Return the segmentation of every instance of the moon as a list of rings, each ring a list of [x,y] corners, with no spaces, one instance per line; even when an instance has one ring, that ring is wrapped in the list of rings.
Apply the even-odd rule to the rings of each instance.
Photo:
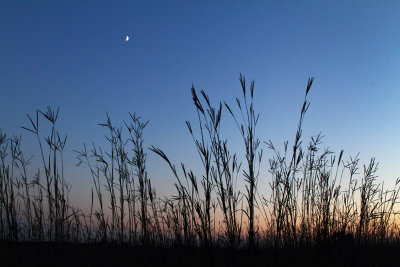
[[[125,39],[126,42],[128,42],[130,38],[128,35],[127,35]]]

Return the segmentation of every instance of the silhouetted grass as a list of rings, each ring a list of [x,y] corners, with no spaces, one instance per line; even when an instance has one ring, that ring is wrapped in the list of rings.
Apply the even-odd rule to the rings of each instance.
[[[173,196],[160,198],[156,193],[147,172],[147,150],[144,145],[144,131],[148,123],[135,114],[122,126],[114,125],[107,113],[107,122],[99,124],[106,132],[106,146],[86,145],[77,153],[78,165],[85,165],[92,178],[90,212],[86,214],[69,203],[70,186],[64,177],[63,156],[67,138],[61,136],[56,127],[59,110],[36,111],[34,118],[28,115],[30,126],[22,128],[35,135],[42,164],[31,176],[30,161],[23,156],[20,137],[9,137],[0,130],[0,236],[3,256],[23,264],[26,258],[14,258],[20,250],[35,259],[41,253],[54,251],[47,264],[71,265],[83,258],[87,264],[115,264],[114,256],[121,264],[131,260],[140,265],[171,265],[178,260],[185,265],[261,265],[270,264],[341,265],[345,263],[384,263],[383,256],[397,250],[399,240],[398,207],[400,180],[396,180],[394,188],[388,191],[377,178],[378,165],[373,157],[361,170],[358,156],[345,160],[344,150],[337,154],[321,148],[323,137],[320,133],[304,142],[302,125],[310,105],[308,99],[314,78],[308,80],[293,145],[285,142],[281,151],[270,141],[262,143],[256,130],[260,116],[255,110],[254,80],[247,89],[245,77],[241,75],[242,100],[236,99],[236,109],[220,101],[215,107],[206,93],[202,90],[199,95],[193,86],[191,90],[198,123],[185,122],[202,166],[201,173],[195,173],[181,164],[179,170],[161,149],[151,145],[150,149],[167,163],[176,179],[174,184],[176,192]],[[230,150],[229,138],[221,135],[222,112],[230,114],[237,126],[244,145],[243,152]],[[274,153],[268,162],[269,188],[259,188],[258,183],[262,162],[263,145]],[[41,125],[43,120],[49,124],[50,133],[43,138]],[[239,178],[244,180],[245,187],[242,193],[236,185]],[[66,256],[76,253],[80,255],[75,260]],[[246,164],[238,162],[242,155]],[[362,259],[363,254],[370,262]],[[150,257],[153,252],[157,257]]]

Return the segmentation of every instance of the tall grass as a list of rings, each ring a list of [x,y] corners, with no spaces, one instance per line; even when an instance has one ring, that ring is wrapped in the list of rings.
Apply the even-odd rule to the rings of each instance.
[[[249,248],[251,249],[254,247],[255,239],[255,229],[254,225],[256,200],[256,191],[260,166],[262,158],[262,149],[260,149],[260,141],[256,134],[256,128],[259,118],[259,114],[255,113],[254,102],[254,81],[251,82],[250,89],[250,96],[246,96],[246,91],[248,95],[249,93],[246,88],[246,84],[244,76],[240,75],[240,81],[243,93],[243,105],[237,97],[236,99],[237,105],[240,112],[240,116],[235,116],[228,104],[224,104],[234,119],[242,137],[245,147],[245,155],[247,163],[247,169],[243,172],[245,180],[249,185],[245,187],[247,192],[246,197],[248,204],[246,214],[249,220],[248,237]],[[256,165],[256,164],[258,164],[258,169]]]
[[[64,178],[63,163],[63,153],[66,142],[66,136],[62,138],[56,127],[56,123],[58,116],[58,112],[48,108],[45,112],[37,111],[35,121],[28,115],[31,127],[22,127],[36,136],[43,166],[29,179],[28,175],[33,172],[27,170],[31,159],[26,159],[21,149],[21,138],[15,136],[9,139],[5,133],[0,133],[1,159],[1,174],[0,178],[1,200],[1,237],[13,240],[19,240],[56,241],[72,241],[74,235],[78,239],[76,235],[79,211],[69,204],[69,195],[70,187]],[[50,134],[42,138],[39,125],[40,117],[44,118],[50,125]],[[44,183],[40,180],[44,171]]]
[[[238,208],[241,200],[240,193],[236,189],[236,180],[241,166],[238,164],[236,154],[231,155],[228,149],[227,139],[223,140],[220,133],[220,128],[222,109],[222,105],[220,102],[217,108],[213,107],[208,97],[204,91],[201,91],[202,101],[199,98],[194,87],[191,88],[192,96],[198,119],[199,131],[197,138],[190,122],[186,121],[187,128],[193,139],[195,146],[200,158],[204,171],[201,182],[202,188],[202,193],[199,188],[197,180],[192,171],[187,172],[182,163],[182,168],[186,183],[182,183],[181,179],[178,175],[175,167],[162,150],[152,147],[151,150],[160,156],[168,163],[178,182],[176,186],[179,192],[179,196],[185,199],[184,203],[185,219],[187,209],[191,214],[189,217],[191,222],[196,226],[194,230],[198,233],[198,237],[202,244],[209,246],[212,242],[212,207],[215,212],[215,206],[212,205],[212,194],[215,193],[217,204],[222,210],[224,226],[222,230],[225,236],[225,241],[230,247],[234,247],[240,244],[242,225]],[[205,195],[202,199],[200,195]]]
[[[221,101],[214,105],[204,90],[199,92],[192,86],[191,91],[197,122],[186,121],[188,131],[192,138],[202,169],[197,173],[187,168],[183,162],[178,169],[164,151],[152,145],[149,150],[166,162],[175,178],[175,195],[161,198],[157,195],[147,171],[147,151],[144,140],[144,133],[149,122],[134,114],[120,126],[114,124],[107,113],[106,122],[98,124],[106,133],[104,145],[83,145],[82,150],[77,151],[77,165],[85,165],[92,180],[91,201],[88,213],[72,206],[69,200],[70,187],[64,174],[64,151],[68,140],[58,132],[59,111],[48,108],[44,111],[36,111],[33,117],[28,115],[29,126],[22,128],[36,137],[39,154],[40,166],[36,169],[31,168],[31,158],[26,158],[22,150],[22,139],[16,136],[10,137],[0,130],[0,238],[15,241],[24,240],[62,242],[114,242],[145,246],[187,246],[243,248],[297,246],[336,242],[342,243],[389,242],[399,239],[398,207],[400,180],[396,180],[394,188],[388,189],[377,178],[378,165],[373,157],[367,165],[361,166],[358,156],[346,158],[344,150],[336,154],[327,148],[322,148],[324,138],[321,133],[304,140],[303,133],[303,122],[310,106],[309,100],[313,79],[308,79],[293,144],[285,142],[281,151],[271,141],[261,142],[267,136],[259,136],[257,129],[260,115],[255,110],[254,81],[247,85],[244,76],[240,75],[241,99],[237,98],[235,107]],[[243,151],[232,151],[227,135],[222,135],[224,112],[235,122],[244,145]],[[263,160],[263,147],[273,152],[273,156],[265,164]],[[269,186],[265,188],[258,187],[258,180],[265,175],[269,181]],[[245,185],[242,193],[237,185],[241,179]],[[50,132],[43,137],[43,121],[47,123],[44,129]]]
[[[135,244],[139,242],[143,245],[147,245],[150,241],[151,235],[160,237],[160,231],[161,231],[157,207],[159,203],[156,197],[155,191],[152,187],[146,171],[146,154],[143,148],[143,132],[148,122],[144,122],[135,114],[130,114],[130,121],[123,123],[127,132],[127,137],[124,137],[123,127],[115,127],[107,113],[107,121],[98,125],[106,128],[110,134],[105,138],[109,146],[109,151],[101,147],[96,147],[93,143],[93,147],[89,153],[85,144],[82,151],[77,151],[78,165],[83,163],[87,165],[91,173],[99,207],[95,213],[98,227],[98,235],[103,241],[118,240],[118,242],[131,242]],[[103,203],[104,197],[103,191],[108,192],[109,210],[111,213],[110,223],[107,218],[105,208]],[[105,181],[104,190],[101,183],[103,178]],[[152,221],[155,227],[152,229]],[[126,215],[126,208],[128,211]],[[140,235],[138,232],[140,228]]]

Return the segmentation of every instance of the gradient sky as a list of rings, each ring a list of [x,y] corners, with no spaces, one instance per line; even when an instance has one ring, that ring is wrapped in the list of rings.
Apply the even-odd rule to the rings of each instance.
[[[380,163],[380,180],[390,185],[400,173],[400,2],[396,1],[249,1],[135,1],[1,1],[0,5],[0,85],[1,91],[0,128],[10,134],[22,134],[26,153],[38,155],[37,145],[31,135],[19,127],[29,124],[26,116],[49,105],[61,108],[59,131],[68,135],[68,140],[65,163],[67,176],[72,185],[72,194],[77,202],[87,200],[91,184],[87,169],[74,167],[76,160],[72,150],[81,148],[84,142],[102,144],[105,130],[96,125],[105,120],[106,110],[117,124],[129,118],[128,112],[134,112],[151,121],[145,131],[145,146],[154,145],[163,149],[177,166],[181,161],[196,170],[200,163],[184,120],[195,121],[195,111],[191,101],[190,88],[192,84],[198,89],[205,89],[214,104],[222,100],[232,104],[241,91],[238,79],[240,73],[255,81],[256,108],[261,114],[258,132],[262,141],[271,139],[280,149],[284,140],[293,141],[307,79],[310,75],[316,78],[310,94],[311,106],[304,122],[304,140],[321,131],[326,136],[324,144],[338,153],[343,147],[345,159],[360,152],[361,163],[368,163],[369,158],[375,156]],[[160,158],[148,152],[148,167],[150,176],[160,195],[172,193],[174,179],[167,166]],[[243,155],[243,145],[231,117],[225,116],[222,123],[224,134],[230,138],[232,150]],[[268,185],[266,157],[262,167],[262,186]],[[125,35],[130,35],[130,42],[125,42]]]

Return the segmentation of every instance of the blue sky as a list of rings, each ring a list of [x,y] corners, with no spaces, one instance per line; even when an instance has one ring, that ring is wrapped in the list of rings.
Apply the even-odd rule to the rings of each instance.
[[[74,149],[80,149],[84,142],[102,144],[105,131],[96,125],[105,120],[106,110],[117,123],[128,119],[128,112],[134,112],[151,121],[145,131],[145,146],[154,145],[163,149],[177,165],[182,161],[196,170],[199,163],[184,120],[196,121],[189,88],[193,85],[198,89],[205,89],[213,102],[224,101],[231,103],[240,95],[239,73],[246,75],[247,80],[255,79],[256,108],[262,114],[258,132],[261,140],[272,140],[278,147],[285,140],[293,141],[307,79],[310,75],[316,78],[310,96],[311,106],[304,123],[304,137],[323,131],[326,143],[333,151],[345,150],[345,157],[359,153],[363,163],[367,163],[369,157],[375,156],[380,163],[381,180],[391,184],[400,173],[400,74],[400,4],[396,1],[241,1],[123,1],[3,1],[0,4],[0,83],[1,87],[0,128],[8,133],[22,134],[27,154],[37,154],[37,148],[33,138],[19,127],[28,123],[25,115],[50,105],[61,109],[60,131],[68,135],[66,159],[67,172],[75,195],[83,198],[91,183],[84,168],[75,168]],[[151,177],[160,194],[171,192],[174,180],[164,162],[149,152],[148,165]],[[232,119],[225,115],[222,126],[225,134],[231,140],[232,150],[242,153],[243,147]],[[266,159],[263,164],[265,174],[268,166]],[[129,42],[125,42],[125,35],[131,36]]]

